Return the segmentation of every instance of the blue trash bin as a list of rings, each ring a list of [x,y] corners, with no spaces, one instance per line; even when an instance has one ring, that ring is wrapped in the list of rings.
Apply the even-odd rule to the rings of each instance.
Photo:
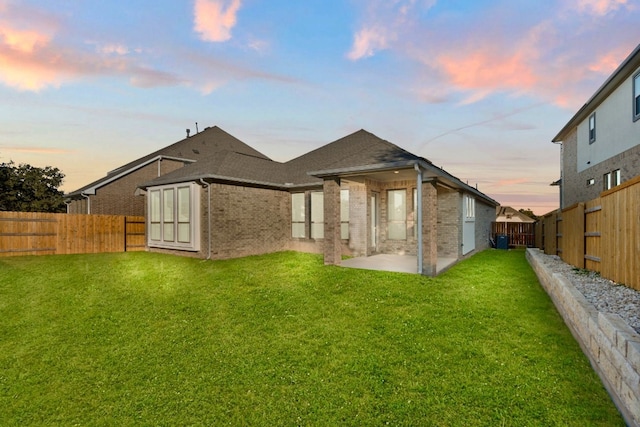
[[[498,235],[497,236],[497,241],[496,245],[497,249],[508,249],[509,247],[509,242],[508,235],[502,234]]]

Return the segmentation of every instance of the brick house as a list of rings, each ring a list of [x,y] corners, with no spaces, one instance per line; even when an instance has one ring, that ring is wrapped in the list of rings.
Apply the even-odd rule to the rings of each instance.
[[[580,202],[584,202],[598,197],[602,191],[607,190],[640,175],[640,44],[622,63],[552,140],[562,144],[561,165],[560,194],[560,209],[565,208]]]
[[[222,259],[285,250],[323,253],[326,264],[340,264],[342,255],[358,257],[379,254],[408,254],[417,256],[416,272],[435,276],[438,257],[458,259],[488,247],[497,202],[423,158],[412,154],[364,130],[354,133],[285,163],[275,162],[236,140],[196,159],[187,150],[193,145],[186,140],[176,144],[186,148],[170,155],[171,165],[181,161],[183,165],[165,173],[158,168],[158,176],[139,181],[137,193],[144,193],[147,207],[147,244],[150,250],[211,259]],[[136,160],[137,171],[163,161],[161,150],[141,162]],[[213,128],[217,136],[230,137],[217,128]]]
[[[232,151],[260,158],[269,158],[217,127],[212,127],[122,166],[112,171],[108,172],[106,176],[79,189],[65,195],[65,200],[67,204],[67,213],[78,214],[95,214],[145,216],[145,201],[143,197],[135,196],[138,185],[215,154],[222,151]]]

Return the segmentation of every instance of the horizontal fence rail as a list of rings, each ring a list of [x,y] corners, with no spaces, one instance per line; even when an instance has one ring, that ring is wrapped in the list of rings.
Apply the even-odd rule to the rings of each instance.
[[[0,256],[95,253],[135,251],[145,250],[145,217],[131,216],[103,215],[83,215],[13,212],[0,212]]]
[[[579,203],[563,209],[550,212],[541,219],[536,230],[536,246],[544,250],[545,254],[558,255],[567,263],[576,267],[599,272],[603,277],[640,291],[640,258],[637,254],[640,250],[640,176],[611,189],[601,193],[599,197],[584,203]]]
[[[497,235],[506,235],[508,238],[508,242],[509,246],[518,246],[535,247],[535,223],[505,222],[492,222],[492,235],[495,241],[497,241]]]

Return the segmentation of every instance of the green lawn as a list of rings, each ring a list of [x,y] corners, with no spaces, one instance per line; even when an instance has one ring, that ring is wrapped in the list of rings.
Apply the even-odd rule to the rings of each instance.
[[[217,262],[146,253],[0,258],[0,422],[3,426],[46,425],[318,425],[461,425],[553,426],[625,425],[607,394],[528,265],[523,252],[486,250],[436,278],[324,266],[320,256],[289,252]]]

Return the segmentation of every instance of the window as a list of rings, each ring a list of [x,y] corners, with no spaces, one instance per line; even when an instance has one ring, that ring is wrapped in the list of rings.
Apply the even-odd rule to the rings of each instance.
[[[292,205],[292,238],[305,238],[305,193],[294,193],[291,195]]]
[[[406,223],[406,190],[389,190],[387,194],[388,214],[388,238],[391,240],[406,240],[407,236]]]
[[[596,141],[596,114],[594,111],[589,118],[589,142],[590,144]]]
[[[349,190],[343,189],[340,193],[341,198],[340,205],[341,231],[341,239],[345,240],[349,239],[349,194]]]
[[[323,192],[311,192],[311,238],[316,239],[320,239],[324,238],[324,196]]]
[[[611,172],[604,174],[603,179],[603,188],[604,190],[608,190],[620,184],[621,182],[621,171],[618,169]]]
[[[640,119],[640,72],[634,76],[633,81],[633,121]]]
[[[595,179],[593,178],[591,178],[587,180],[587,186],[591,186],[595,184]]]
[[[605,190],[609,190],[611,187],[611,173],[609,172],[607,173],[605,173],[603,177],[603,189]]]
[[[616,186],[620,184],[621,182],[621,173],[619,169],[612,171],[612,186]]]
[[[149,190],[149,217],[150,221],[149,246],[194,250],[199,250],[199,240],[196,233],[199,208],[199,186],[193,183],[165,186]]]
[[[475,220],[475,200],[473,197],[469,196],[465,196],[465,218],[467,221],[471,221]]]

